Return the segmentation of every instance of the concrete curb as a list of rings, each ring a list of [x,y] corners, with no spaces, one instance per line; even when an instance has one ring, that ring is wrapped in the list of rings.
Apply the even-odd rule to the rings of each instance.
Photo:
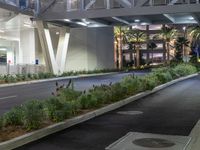
[[[81,75],[75,76],[59,77],[52,78],[46,79],[33,80],[20,82],[12,83],[4,84],[0,84],[0,88],[13,86],[24,85],[38,83],[46,82],[51,81],[57,81],[69,79],[74,79],[88,77],[102,76],[106,75],[110,75],[114,74],[113,75],[118,73],[120,72],[108,72],[110,73],[105,73],[91,74]]]
[[[66,121],[55,124],[39,130],[29,133],[24,135],[5,142],[0,143],[0,149],[5,150],[10,150],[21,146],[26,144],[40,139],[49,135],[68,128],[74,125],[76,125],[83,122],[111,111],[119,108],[132,102],[145,97],[156,92],[165,88],[171,85],[176,83],[187,79],[192,78],[198,75],[199,74],[195,74],[191,75],[174,80],[165,84],[161,85],[157,87],[151,91],[146,91],[130,97],[115,103],[96,110],[85,114],[80,116],[75,117],[71,119],[66,120]]]
[[[199,150],[200,148],[200,120],[199,120],[192,130],[189,136],[192,138],[192,139],[187,148],[185,149],[188,150]]]

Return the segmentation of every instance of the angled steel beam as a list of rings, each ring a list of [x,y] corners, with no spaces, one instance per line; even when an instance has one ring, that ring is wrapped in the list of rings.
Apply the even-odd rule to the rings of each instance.
[[[85,6],[85,10],[88,10],[96,1],[97,0],[92,0]]]
[[[198,17],[197,16],[197,15],[193,13],[194,14],[191,14],[195,21],[200,25],[200,18]]]
[[[140,7],[143,6],[144,4],[147,3],[149,0],[139,0],[136,2],[136,7]],[[150,1],[151,1],[151,0]]]
[[[46,7],[41,9],[39,13],[43,14],[45,12],[56,3],[56,0],[51,0],[53,1],[50,1]]]
[[[127,21],[117,17],[112,17],[113,19],[118,21],[127,25],[132,25]]]
[[[167,5],[173,5],[179,1],[177,0],[173,0]]]
[[[116,0],[117,2],[125,8],[131,8],[132,7],[132,3],[129,2],[131,1],[125,0]]]

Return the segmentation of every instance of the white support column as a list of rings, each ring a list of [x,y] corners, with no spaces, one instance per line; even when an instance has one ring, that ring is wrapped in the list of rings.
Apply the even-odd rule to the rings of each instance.
[[[42,21],[38,21],[40,20],[36,21],[38,31],[39,35],[39,37],[43,53],[45,59],[45,63],[48,71],[53,72],[51,73],[57,74],[59,73],[58,68],[58,67],[55,57],[53,48],[51,39],[50,32],[46,23]]]
[[[59,69],[59,73],[63,73],[65,68],[67,54],[69,42],[70,34],[70,29],[62,28],[61,27],[60,32],[57,51],[56,57],[56,61],[58,65]]]

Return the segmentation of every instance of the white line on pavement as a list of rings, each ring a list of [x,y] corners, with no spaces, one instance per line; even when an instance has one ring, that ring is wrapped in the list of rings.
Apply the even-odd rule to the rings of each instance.
[[[12,95],[14,96],[9,96],[0,98],[0,100],[8,99],[17,97],[17,95]]]

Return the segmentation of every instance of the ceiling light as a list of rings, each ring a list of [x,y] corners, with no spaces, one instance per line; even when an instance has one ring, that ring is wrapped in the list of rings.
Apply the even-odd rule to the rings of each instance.
[[[71,21],[70,19],[64,19],[64,21],[68,22],[72,22]]]
[[[8,49],[4,48],[0,48],[0,51],[6,51]]]
[[[56,35],[59,35],[61,33],[57,32],[56,31]]]
[[[148,23],[144,22],[142,23],[140,24],[142,25],[148,25]]]
[[[88,25],[91,23],[85,19],[82,19],[83,22]]]
[[[195,19],[191,16],[187,18],[189,19],[187,20],[193,20]]]
[[[139,23],[141,21],[139,19],[135,19],[134,22]]]
[[[88,25],[82,22],[76,22],[78,25],[86,26]]]
[[[4,33],[5,31],[4,30],[0,30],[0,33]]]

